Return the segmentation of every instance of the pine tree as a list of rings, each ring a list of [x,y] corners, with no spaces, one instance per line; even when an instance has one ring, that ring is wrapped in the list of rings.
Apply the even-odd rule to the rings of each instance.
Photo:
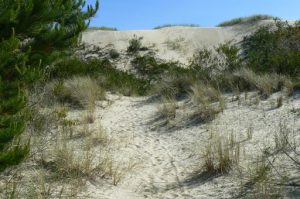
[[[98,0],[94,7],[90,6],[85,6],[87,1],[81,0],[0,0],[0,172],[9,166],[19,164],[29,153],[29,144],[22,145],[18,139],[25,129],[28,117],[26,109],[27,103],[25,90],[27,86],[37,80],[44,68],[54,63],[58,58],[77,44],[80,33],[88,27],[89,19],[94,16],[99,6]]]

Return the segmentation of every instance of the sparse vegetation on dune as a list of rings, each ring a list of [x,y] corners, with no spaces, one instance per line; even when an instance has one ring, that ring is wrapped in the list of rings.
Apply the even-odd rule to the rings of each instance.
[[[200,27],[200,25],[194,24],[166,24],[158,26],[157,26],[152,29],[161,29],[171,27],[178,27],[182,26],[183,27]]]
[[[96,30],[111,31],[117,31],[118,29],[114,27],[100,26],[102,27],[89,27],[88,30]]]
[[[269,15],[252,15],[254,16],[244,17],[237,18],[227,21],[223,22],[217,25],[220,27],[232,26],[237,25],[245,24],[249,24],[258,22],[262,20],[274,20],[279,18]]]

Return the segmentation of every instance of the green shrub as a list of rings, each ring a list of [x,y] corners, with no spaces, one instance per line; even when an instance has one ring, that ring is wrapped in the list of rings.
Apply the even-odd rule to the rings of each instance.
[[[131,61],[131,63],[136,71],[141,75],[148,78],[153,79],[158,79],[160,75],[164,73],[170,69],[171,65],[171,63],[158,63],[156,59],[154,57],[146,55],[147,56],[138,56]]]
[[[225,42],[227,43],[221,44],[215,49],[223,62],[224,68],[226,70],[231,72],[241,67],[242,63],[242,61],[240,57],[239,58],[239,53],[240,49],[235,45],[229,42]]]
[[[219,27],[223,27],[237,25],[242,24],[253,23],[263,20],[269,20],[276,19],[278,18],[268,15],[252,15],[254,16],[244,17],[237,18],[227,21],[223,22],[218,25]]]
[[[289,75],[293,77],[298,76],[300,73],[300,30],[300,26],[292,26],[285,22],[278,21],[276,24],[276,29],[269,26],[261,27],[257,31],[250,35],[245,37],[242,42],[243,57],[248,67],[257,72],[276,72],[274,73]]]

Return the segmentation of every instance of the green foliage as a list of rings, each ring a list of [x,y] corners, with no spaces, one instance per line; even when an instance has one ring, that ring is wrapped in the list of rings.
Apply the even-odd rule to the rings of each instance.
[[[243,54],[245,61],[249,68],[250,68],[256,72],[275,72],[280,74],[284,74],[292,76],[297,76],[300,72],[300,25],[292,26],[285,22],[278,21],[276,24],[276,28],[274,31],[274,28],[267,26],[259,28],[256,32],[249,36],[245,37],[242,43]]]
[[[143,56],[137,56],[133,61],[132,59],[132,64],[138,75],[140,75],[145,79],[155,83],[154,92],[161,96],[170,97],[175,97],[177,98],[187,93],[189,89],[188,89],[191,83],[191,81],[194,77],[191,70],[184,68],[175,62],[158,62],[154,57],[147,55]]]
[[[199,25],[193,24],[166,24],[158,26],[157,26],[152,29],[161,29],[169,27],[176,27],[180,26],[185,27],[201,27]]]
[[[145,55],[147,56],[138,56],[134,59],[131,62],[134,68],[138,73],[139,74],[148,78],[153,79],[158,78],[159,75],[167,71],[170,67],[170,65],[166,63],[159,64],[155,58],[151,56]]]
[[[86,61],[75,58],[69,58],[71,59],[66,59],[52,68],[50,72],[50,78],[54,79],[57,78],[68,78],[74,76],[83,76],[88,75],[92,77],[97,78],[102,87],[108,90],[121,93],[125,95],[145,95],[150,87],[149,81],[138,78],[131,74],[116,69],[112,67],[111,63],[107,60],[90,60]]]
[[[220,44],[216,49],[216,50],[223,61],[224,62],[224,66],[227,71],[233,71],[237,69],[242,66],[242,61],[239,56],[239,49],[237,46],[233,45],[229,42],[226,43],[222,44]]]
[[[27,105],[26,94],[25,90],[28,85],[36,81],[41,76],[44,67],[52,64],[59,56],[62,52],[77,44],[79,33],[88,27],[87,20],[94,15],[98,7],[98,0],[95,9],[88,5],[87,11],[82,10],[86,1],[78,0],[61,1],[43,0],[1,0],[0,4],[0,100],[0,171],[4,170],[7,166],[18,164],[25,158],[29,150],[29,145],[22,146],[18,140],[20,136],[26,127],[26,121],[29,116],[25,109]]]
[[[278,18],[268,15],[252,15],[254,16],[244,17],[237,18],[227,21],[223,22],[218,25],[219,27],[223,27],[237,25],[242,24],[253,23],[263,20],[269,20],[276,19]]]

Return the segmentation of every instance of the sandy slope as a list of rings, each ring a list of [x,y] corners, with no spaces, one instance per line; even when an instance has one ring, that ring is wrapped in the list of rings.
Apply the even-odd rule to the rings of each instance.
[[[212,47],[224,42],[231,41],[235,43],[240,41],[244,36],[250,33],[260,25],[270,23],[270,21],[264,21],[254,25],[252,24],[229,27],[214,27],[210,28],[200,27],[172,27],[155,30],[143,30],[121,31],[112,31],[90,30],[83,33],[82,38],[83,43],[95,45],[101,47],[112,45],[118,52],[125,52],[128,45],[128,41],[135,36],[143,38],[142,43],[144,46],[149,47],[154,50],[159,58],[170,61],[179,61],[186,64],[188,60],[193,54],[196,49],[207,47]],[[172,47],[176,44],[176,48]]]
[[[144,98],[122,97],[116,100],[110,106],[98,113],[101,119],[102,124],[112,136],[126,140],[118,150],[114,151],[116,156],[123,160],[138,161],[138,166],[133,170],[128,173],[118,186],[114,186],[105,184],[89,184],[87,190],[89,198],[103,198],[112,199],[159,198],[164,199],[183,198],[193,198],[197,199],[212,198],[233,198],[232,194],[237,194],[242,181],[247,179],[241,179],[237,170],[235,168],[229,175],[211,176],[200,175],[194,172],[200,168],[203,163],[202,155],[212,130],[228,137],[233,132],[238,141],[242,143],[241,148],[241,161],[240,166],[246,168],[249,160],[254,159],[262,153],[262,149],[268,146],[272,146],[274,135],[278,130],[281,122],[286,122],[288,127],[292,127],[299,134],[294,139],[299,141],[300,120],[297,114],[292,113],[292,110],[299,110],[300,106],[300,100],[298,96],[285,103],[283,107],[276,109],[271,108],[274,98],[277,94],[276,94],[267,101],[263,101],[258,105],[247,105],[247,100],[238,105],[238,101],[230,102],[230,97],[228,97],[228,102],[227,109],[216,118],[212,123],[191,125],[187,126],[174,128],[170,130],[163,128],[154,128],[157,114],[158,102],[153,101],[149,98]],[[281,165],[288,173],[295,169],[281,158]],[[247,130],[250,126],[253,127],[253,138],[246,142]],[[299,173],[296,172],[294,178],[299,179]],[[295,193],[300,194],[297,190]]]

